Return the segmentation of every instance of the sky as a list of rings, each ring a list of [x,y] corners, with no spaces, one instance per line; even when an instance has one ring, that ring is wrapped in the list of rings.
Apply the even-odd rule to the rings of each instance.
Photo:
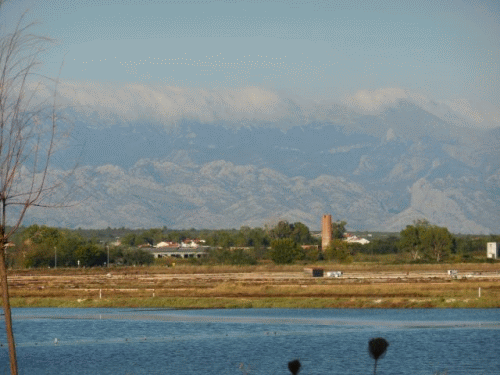
[[[110,117],[117,115],[131,119],[145,117],[177,119],[187,117],[210,122],[229,116],[232,120],[290,118],[295,110],[285,99],[291,98],[313,114],[318,103],[340,103],[366,111],[375,111],[402,98],[408,98],[430,108],[451,108],[467,118],[473,126],[500,127],[500,2],[493,0],[422,0],[418,1],[400,0],[373,1],[359,0],[334,1],[330,0],[167,1],[159,0],[17,0],[6,2],[0,12],[0,24],[7,31],[25,10],[29,9],[27,19],[41,21],[36,28],[37,33],[53,38],[56,42],[42,58],[44,75],[59,76],[61,94],[69,104],[74,103]]]

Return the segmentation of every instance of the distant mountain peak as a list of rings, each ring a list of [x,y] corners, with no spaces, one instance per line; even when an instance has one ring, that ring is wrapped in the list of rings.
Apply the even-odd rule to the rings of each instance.
[[[410,97],[394,100],[405,93],[388,90],[385,106],[377,113],[365,113],[338,105],[282,101],[286,105],[294,105],[303,116],[301,121],[285,123],[258,121],[237,126],[226,120],[214,123],[183,119],[173,129],[162,124],[133,122],[96,127],[94,122],[78,122],[72,135],[73,145],[54,159],[54,168],[65,169],[65,161],[80,153],[83,144],[83,157],[74,178],[84,182],[92,198],[82,205],[68,211],[33,210],[27,220],[36,220],[43,224],[91,228],[103,226],[149,227],[154,226],[215,228],[263,225],[270,218],[278,217],[292,221],[302,221],[312,228],[319,228],[321,215],[327,211],[347,221],[352,229],[381,230],[398,230],[423,216],[433,223],[446,226],[455,232],[487,233],[500,231],[500,152],[497,146],[500,141],[500,129],[486,130],[459,127],[426,110],[425,106],[436,108],[436,104]]]

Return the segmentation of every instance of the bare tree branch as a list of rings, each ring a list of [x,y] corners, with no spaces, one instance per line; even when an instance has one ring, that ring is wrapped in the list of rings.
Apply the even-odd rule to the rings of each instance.
[[[17,375],[17,362],[10,307],[6,262],[6,246],[10,237],[20,226],[28,210],[32,207],[57,207],[50,199],[63,184],[60,178],[51,179],[50,161],[56,149],[57,137],[57,92],[58,80],[51,80],[37,74],[35,70],[40,65],[38,57],[52,41],[48,38],[32,34],[31,31],[36,23],[25,24],[26,12],[19,20],[11,33],[4,35],[0,34],[0,203],[1,207],[0,228],[0,275],[2,298],[8,342],[11,374]],[[51,100],[42,99],[39,94],[44,85],[43,79],[55,85]],[[7,221],[10,226],[7,232]]]

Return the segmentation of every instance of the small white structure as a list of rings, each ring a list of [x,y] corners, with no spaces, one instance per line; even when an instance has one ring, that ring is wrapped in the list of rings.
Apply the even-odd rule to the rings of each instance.
[[[173,247],[178,248],[180,246],[179,243],[175,243],[170,241],[167,242],[163,241],[161,242],[160,242],[155,246],[153,247],[160,248],[168,247],[173,248]]]
[[[196,241],[196,240],[187,239],[183,241],[182,241],[180,245],[181,245],[181,248],[190,248],[194,249],[199,247],[200,246]]]
[[[343,272],[341,271],[328,271],[330,272],[326,272],[326,276],[328,277],[339,278],[343,276]]]
[[[348,233],[346,234],[345,235],[345,239],[343,240],[349,243],[358,243],[362,245],[364,245],[370,243],[370,241],[364,238],[358,237]]]
[[[174,247],[176,248],[168,247],[164,247],[158,248],[151,247],[147,248],[143,248],[142,250],[152,253],[154,258],[161,258],[168,257],[184,259],[195,258],[202,258],[208,256],[208,247],[190,248]]]
[[[500,259],[500,248],[499,243],[495,242],[488,242],[487,245],[487,258],[494,259]]]

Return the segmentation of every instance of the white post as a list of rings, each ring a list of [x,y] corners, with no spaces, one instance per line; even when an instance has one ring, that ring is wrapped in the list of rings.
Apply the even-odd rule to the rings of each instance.
[[[480,299],[481,295],[481,287],[479,287],[478,292],[478,296]]]
[[[99,289],[99,299],[103,298],[102,297],[102,291],[103,290]]]

